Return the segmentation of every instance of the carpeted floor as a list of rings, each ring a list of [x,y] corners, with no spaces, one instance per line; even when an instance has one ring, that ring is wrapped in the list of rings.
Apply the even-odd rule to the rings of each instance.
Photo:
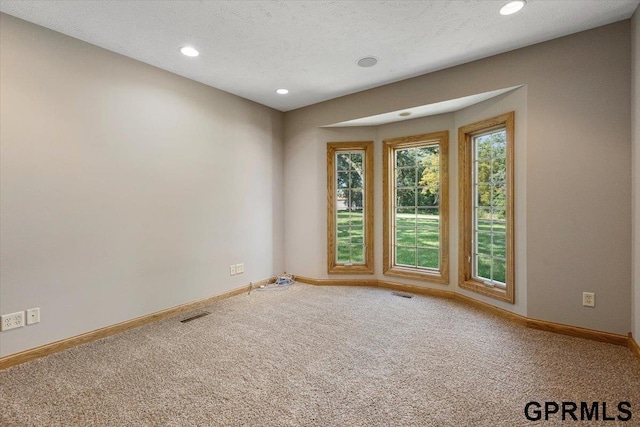
[[[640,425],[640,365],[627,348],[527,329],[450,300],[425,297],[403,298],[381,289],[346,287],[315,287],[297,283],[287,291],[254,292],[222,301],[205,309],[212,314],[187,323],[178,322],[189,314],[155,323],[0,372],[0,426],[493,426],[561,425],[558,413],[547,422],[526,420],[523,410],[528,401],[570,401],[607,402],[608,417],[619,415],[616,405],[621,401],[631,402],[631,422],[567,422],[576,425]]]

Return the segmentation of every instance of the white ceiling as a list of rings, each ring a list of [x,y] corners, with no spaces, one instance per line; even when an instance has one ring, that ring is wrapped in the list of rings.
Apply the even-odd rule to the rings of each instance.
[[[212,1],[44,0],[0,0],[0,11],[23,19],[282,111],[286,111],[485,57],[587,29],[629,18],[638,6],[640,0],[530,0],[520,13],[503,17],[497,12],[507,0],[391,1]],[[369,55],[379,57],[379,64],[370,68],[357,67],[356,60]],[[185,45],[192,45],[202,53],[198,58],[185,58],[178,49]],[[291,92],[283,97],[274,93],[277,88],[287,88]]]

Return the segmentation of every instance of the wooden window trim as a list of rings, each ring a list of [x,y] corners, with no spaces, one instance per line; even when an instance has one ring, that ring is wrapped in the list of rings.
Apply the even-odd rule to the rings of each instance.
[[[329,274],[374,274],[373,239],[373,141],[357,141],[355,142],[327,142],[327,257]],[[352,151],[355,150],[364,150],[365,179],[364,181],[365,187],[363,196],[364,200],[364,219],[365,223],[364,234],[365,247],[364,252],[364,264],[347,265],[337,262],[335,253],[337,244],[336,237],[336,203],[335,192],[336,184],[335,161],[336,153],[342,151]]]
[[[415,279],[421,279],[436,283],[449,284],[449,211],[448,170],[448,153],[449,131],[437,132],[403,137],[384,140],[383,153],[383,271],[385,275]],[[392,183],[395,185],[393,150],[400,148],[409,148],[427,145],[439,144],[440,150],[440,265],[438,270],[432,269],[421,269],[394,265],[392,244],[394,240],[392,223],[394,216],[391,211],[395,205],[393,191],[391,187]]]
[[[461,127],[458,132],[459,170],[459,287],[510,303],[515,303],[515,230],[514,211],[515,207],[514,180],[514,135],[515,113],[511,112],[499,116]],[[506,128],[506,183],[507,191],[506,214],[507,223],[506,228],[506,288],[492,287],[472,277],[472,267],[469,261],[472,253],[472,235],[473,231],[472,218],[472,169],[472,137],[500,128]]]

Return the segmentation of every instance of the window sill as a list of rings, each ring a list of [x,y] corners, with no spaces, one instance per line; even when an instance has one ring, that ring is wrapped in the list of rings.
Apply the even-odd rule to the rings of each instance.
[[[480,281],[472,280],[461,280],[459,284],[460,288],[466,289],[476,293],[490,297],[513,304],[514,304],[514,295],[508,292],[508,286],[506,290],[496,286],[489,286]]]
[[[447,285],[449,285],[448,274],[444,274],[440,271],[436,270],[420,270],[406,267],[394,266],[384,271],[384,275],[413,279],[428,280],[426,281]]]
[[[348,266],[343,264],[337,264],[339,265],[330,266],[328,270],[328,274],[373,274],[374,272],[373,267],[365,264],[360,264]]]

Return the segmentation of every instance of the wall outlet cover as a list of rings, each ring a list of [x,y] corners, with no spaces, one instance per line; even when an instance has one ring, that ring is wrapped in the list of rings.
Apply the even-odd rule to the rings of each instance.
[[[22,312],[17,312],[0,316],[0,331],[5,331],[17,328],[23,327],[25,323],[25,315],[24,311],[20,311]]]
[[[29,325],[35,324],[40,322],[40,309],[38,308],[31,308],[33,309],[28,309],[26,312],[26,324]]]
[[[583,292],[583,306],[588,307],[595,307],[595,293],[589,292]]]

